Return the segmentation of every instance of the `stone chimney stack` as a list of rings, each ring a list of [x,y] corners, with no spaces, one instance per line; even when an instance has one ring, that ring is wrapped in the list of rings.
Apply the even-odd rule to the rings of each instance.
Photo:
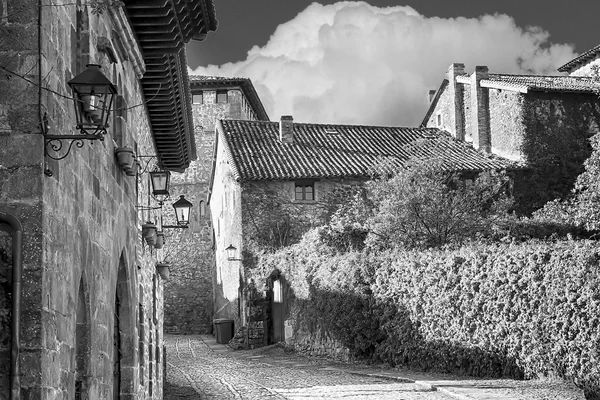
[[[464,140],[465,138],[464,110],[464,85],[457,82],[457,76],[464,75],[465,67],[463,63],[453,63],[449,68],[447,73],[448,85],[450,104],[449,120],[448,127],[454,137],[460,140]]]
[[[491,153],[490,119],[489,104],[489,89],[480,86],[480,82],[489,78],[488,66],[476,66],[475,71],[470,77],[471,81],[470,87],[471,91],[472,129],[473,146],[477,149],[487,153]]]
[[[428,104],[430,104],[433,100],[434,97],[436,93],[436,90],[432,90],[434,89],[428,91]]]
[[[281,116],[280,120],[279,131],[279,138],[282,143],[290,143],[290,144],[294,142],[293,129],[293,117],[288,115],[289,116]]]

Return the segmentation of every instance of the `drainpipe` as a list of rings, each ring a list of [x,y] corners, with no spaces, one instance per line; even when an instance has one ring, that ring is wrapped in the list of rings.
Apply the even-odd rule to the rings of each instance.
[[[12,232],[12,262],[13,266],[12,277],[12,303],[11,326],[11,361],[10,376],[11,400],[20,400],[20,367],[19,363],[20,343],[21,286],[22,264],[22,226],[17,218],[4,212],[0,212],[0,223],[4,223],[10,225]]]

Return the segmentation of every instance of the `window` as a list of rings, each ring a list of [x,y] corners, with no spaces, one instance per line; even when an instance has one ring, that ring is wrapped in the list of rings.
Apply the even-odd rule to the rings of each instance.
[[[227,103],[228,101],[228,95],[227,90],[217,90],[216,95],[216,102],[219,103]]]
[[[306,201],[311,201],[315,200],[314,185],[314,181],[295,181],[295,200]]]
[[[192,95],[192,103],[195,104],[203,104],[203,96],[202,91],[201,93],[195,94]]]
[[[443,118],[442,114],[439,114],[438,112],[437,117],[437,126],[440,127],[442,126],[443,122]]]
[[[199,213],[201,218],[205,218],[206,214],[206,206],[204,201],[202,200],[199,205]]]

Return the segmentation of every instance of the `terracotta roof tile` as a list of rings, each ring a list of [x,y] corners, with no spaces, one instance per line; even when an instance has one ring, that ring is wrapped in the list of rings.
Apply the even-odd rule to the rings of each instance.
[[[582,64],[584,64],[589,61],[599,56],[600,54],[600,44],[593,48],[586,51],[579,56],[568,62],[562,66],[558,68],[558,71],[563,72],[571,72]]]
[[[370,168],[386,159],[390,159],[400,166],[413,157],[425,159],[436,158],[443,159],[446,169],[457,171],[477,171],[495,169],[512,169],[524,166],[499,157],[478,152],[471,145],[453,138],[445,132],[435,128],[420,128],[294,123],[294,144],[284,144],[279,139],[279,122],[228,120],[220,120],[223,131],[220,141],[225,139],[237,180],[253,180],[317,178],[352,177],[369,177]]]

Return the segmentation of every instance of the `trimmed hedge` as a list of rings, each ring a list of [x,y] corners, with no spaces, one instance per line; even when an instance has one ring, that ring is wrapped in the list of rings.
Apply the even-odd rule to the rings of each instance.
[[[338,254],[320,242],[318,231],[311,231],[300,243],[277,252],[260,254],[255,268],[249,274],[256,280],[263,279],[275,268],[279,269],[290,284],[295,296],[293,304],[297,330],[321,330],[345,345],[356,357],[422,369],[466,373],[476,376],[505,376],[519,378],[553,375],[571,380],[584,389],[588,399],[600,394],[600,249],[594,241],[535,241],[507,244],[475,244],[456,250],[357,252]]]

